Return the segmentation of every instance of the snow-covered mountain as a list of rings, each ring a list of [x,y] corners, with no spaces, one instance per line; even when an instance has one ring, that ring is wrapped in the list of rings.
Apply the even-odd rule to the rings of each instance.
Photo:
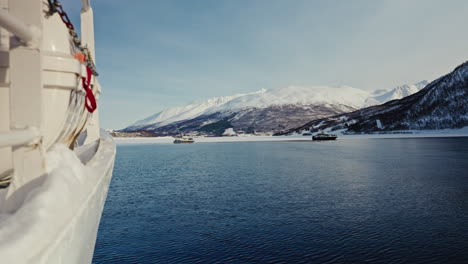
[[[337,115],[336,116],[313,120],[303,125],[296,128],[277,133],[278,135],[283,134],[288,134],[294,132],[300,133],[304,131],[309,131],[316,132],[322,130],[344,130],[351,133],[364,133],[378,131],[388,131],[418,129],[433,129],[460,128],[468,126],[468,61],[456,68],[450,73],[432,82],[416,93],[398,100],[393,100],[381,105],[372,106],[349,113]]]
[[[216,98],[211,98],[205,101],[193,103],[185,106],[170,108],[137,122],[120,131],[128,132],[148,131],[158,135],[172,135],[182,133],[202,132],[206,134],[222,134],[225,128],[233,128],[237,131],[246,133],[259,132],[274,132],[303,124],[305,120],[326,117],[359,109],[365,106],[378,104],[388,100],[400,98],[408,94],[417,92],[422,82],[414,85],[406,85],[390,90],[382,90],[378,92],[370,92],[346,86],[335,87],[319,86],[306,87],[302,86],[291,86],[283,88],[268,90],[263,89],[256,92]]]
[[[238,97],[249,95],[253,95],[266,92],[264,90],[260,90],[260,91],[248,94],[239,94],[231,96],[219,97],[211,98],[205,101],[200,102],[196,102],[188,105],[177,107],[170,108],[157,113],[144,119],[138,121],[126,128],[128,130],[135,129],[152,124],[154,128],[166,125],[177,121],[190,119],[210,112],[214,109]]]
[[[365,102],[365,106],[369,106],[381,104],[389,101],[403,98],[413,94],[419,91],[425,87],[430,81],[425,80],[414,84],[408,84],[402,85],[390,90],[379,90],[372,92],[373,96],[369,97]]]
[[[278,106],[283,105],[305,105],[316,104],[345,105],[357,108],[361,106],[369,95],[369,93],[365,91],[347,86],[334,87],[318,86],[307,87],[301,86],[290,86],[288,87],[269,90],[265,90],[261,93],[247,94],[248,95],[238,97],[230,101],[223,105],[222,109],[216,109],[217,111],[222,110],[232,110],[250,108],[264,108],[274,105]]]
[[[207,115],[219,112],[231,112],[253,108],[262,109],[270,106],[295,105],[327,104],[334,105],[346,105],[354,108],[358,108],[362,106],[369,95],[368,92],[354,88],[345,86],[341,87],[332,87],[316,86],[312,87],[290,86],[289,87],[271,90],[262,89],[256,92],[231,96],[212,98],[205,101],[193,103],[185,106],[170,108],[142,120],[136,122],[125,129],[127,131],[140,129],[144,127],[148,130],[149,126],[154,129],[160,127],[179,121],[192,119],[203,115]]]

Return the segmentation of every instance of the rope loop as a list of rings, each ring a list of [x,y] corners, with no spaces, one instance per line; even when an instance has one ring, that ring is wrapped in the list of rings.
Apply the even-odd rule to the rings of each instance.
[[[88,111],[88,112],[93,113],[97,108],[96,98],[95,97],[92,91],[91,86],[92,70],[88,67],[86,67],[87,75],[87,77],[82,77],[82,81],[83,89],[85,90],[86,94],[85,98],[86,98],[85,102],[85,106]]]

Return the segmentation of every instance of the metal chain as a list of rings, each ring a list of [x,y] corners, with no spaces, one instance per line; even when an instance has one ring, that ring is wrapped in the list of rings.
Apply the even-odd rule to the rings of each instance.
[[[94,76],[98,76],[96,69],[96,67],[89,50],[87,47],[82,45],[81,40],[76,32],[72,23],[67,14],[63,9],[61,3],[57,0],[48,0],[49,6],[49,10],[47,13],[48,16],[52,16],[54,13],[58,13],[61,19],[69,31],[69,35],[70,35],[76,48],[78,48],[85,56],[85,65],[90,68]]]

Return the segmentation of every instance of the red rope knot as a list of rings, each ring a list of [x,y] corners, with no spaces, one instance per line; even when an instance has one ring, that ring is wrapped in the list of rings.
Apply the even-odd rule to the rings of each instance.
[[[87,65],[86,67],[87,77],[82,77],[82,84],[84,89],[86,93],[85,100],[85,106],[88,111],[88,112],[93,113],[97,108],[96,98],[95,97],[92,91],[91,86],[92,71]]]

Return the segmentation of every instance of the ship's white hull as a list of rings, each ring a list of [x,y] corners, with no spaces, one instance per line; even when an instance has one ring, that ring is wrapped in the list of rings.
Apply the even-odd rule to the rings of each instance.
[[[109,135],[105,135],[93,144],[89,144],[77,149],[73,152],[65,148],[58,150],[46,160],[47,166],[52,167],[51,173],[41,176],[39,180],[32,182],[27,195],[23,197],[20,189],[17,196],[13,195],[8,199],[24,199],[20,207],[13,211],[0,213],[0,255],[3,263],[90,263],[93,255],[98,228],[109,185],[112,175],[116,151],[115,144]],[[11,201],[0,199],[0,207]],[[2,191],[0,195],[6,195]]]

